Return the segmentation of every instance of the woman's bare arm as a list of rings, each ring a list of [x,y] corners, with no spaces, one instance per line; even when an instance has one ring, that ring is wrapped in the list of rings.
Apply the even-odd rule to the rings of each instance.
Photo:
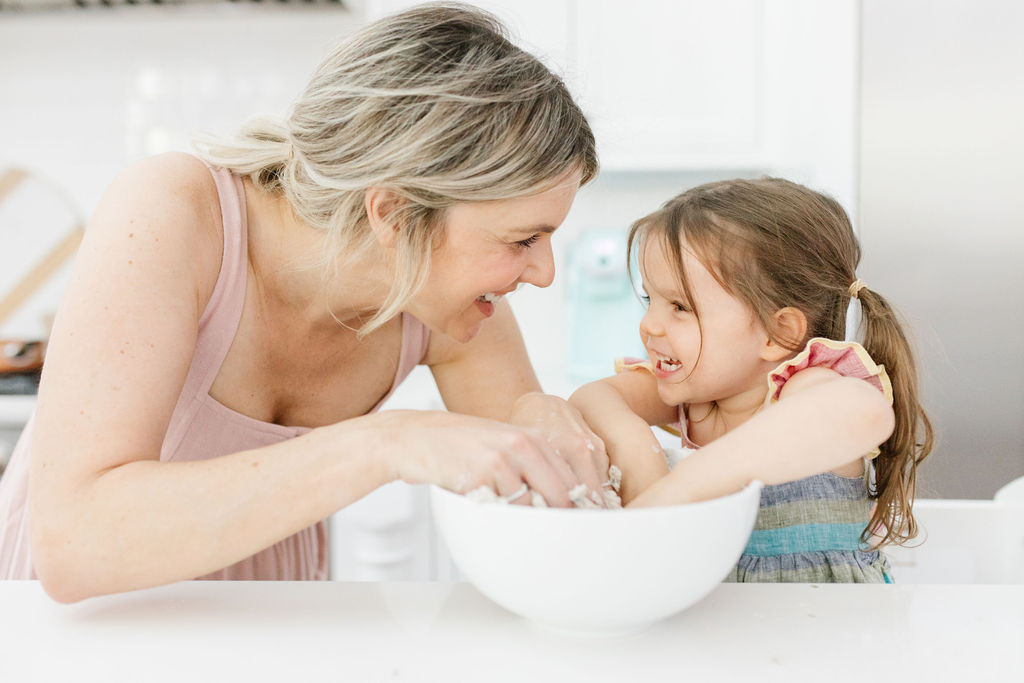
[[[30,487],[31,544],[36,572],[56,598],[67,600],[192,577],[222,567],[314,522],[384,481],[384,472],[375,472],[362,448],[342,448],[343,436],[318,432],[291,443],[204,462],[158,463],[164,435],[194,352],[198,321],[216,281],[222,253],[218,198],[208,171],[195,159],[172,155],[135,164],[116,179],[91,221],[53,331],[34,426]],[[332,479],[335,486],[314,485]]]
[[[214,184],[204,165],[185,155],[171,155],[135,164],[114,182],[91,221],[53,331],[35,418],[30,476],[30,540],[35,571],[46,589],[56,600],[67,601],[187,579],[230,565],[322,519],[388,481],[432,482],[451,488],[493,484],[498,476],[519,476],[541,481],[538,486],[551,489],[557,477],[536,440],[523,431],[498,422],[438,412],[390,411],[347,420],[279,444],[197,462],[159,462],[161,446],[194,353],[199,320],[215,284],[221,261],[220,211]]]
[[[489,418],[533,429],[549,443],[551,464],[560,472],[563,489],[554,500],[568,500],[564,493],[578,483],[585,483],[592,490],[599,490],[607,478],[608,462],[602,443],[574,408],[561,398],[543,393],[527,354],[520,330],[508,302],[503,299],[497,304],[494,315],[469,343],[460,343],[440,335],[433,335],[425,361],[430,367],[446,407],[453,412]],[[555,502],[546,494],[549,503]]]

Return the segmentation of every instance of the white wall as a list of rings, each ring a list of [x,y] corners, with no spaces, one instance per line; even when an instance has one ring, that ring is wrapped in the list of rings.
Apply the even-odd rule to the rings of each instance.
[[[260,6],[225,4],[195,6],[98,8],[29,13],[0,12],[0,168],[17,166],[34,174],[0,205],[0,293],[9,289],[70,227],[69,213],[88,218],[113,176],[130,160],[172,149],[188,149],[188,132],[196,128],[228,133],[247,117],[258,113],[284,113],[332,41],[352,31],[357,22],[347,11],[286,6],[269,12]],[[54,310],[67,276],[67,267],[48,286],[0,328],[0,337],[33,337],[45,335],[45,316]]]
[[[1024,203],[1022,199],[1024,144],[1024,5],[993,0],[971,2],[911,0],[864,0],[861,159],[861,222],[865,261],[862,277],[870,286],[886,296],[908,317],[919,354],[923,402],[936,426],[937,444],[933,457],[922,466],[920,495],[927,497],[986,498],[1024,471],[1024,357],[1020,352],[1024,323],[1024,270],[1020,267],[1024,246]]]

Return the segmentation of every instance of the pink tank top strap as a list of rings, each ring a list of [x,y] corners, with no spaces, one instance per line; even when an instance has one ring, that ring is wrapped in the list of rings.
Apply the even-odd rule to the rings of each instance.
[[[422,360],[426,354],[430,338],[430,331],[422,322],[410,313],[402,313],[402,345],[400,365],[396,373],[396,378],[392,392],[401,382]]]
[[[223,226],[223,252],[221,269],[211,297],[199,321],[197,343],[192,369],[186,382],[184,394],[190,396],[202,395],[208,392],[234,339],[243,309],[247,278],[247,225],[244,188],[239,177],[222,168],[209,167],[218,190]]]

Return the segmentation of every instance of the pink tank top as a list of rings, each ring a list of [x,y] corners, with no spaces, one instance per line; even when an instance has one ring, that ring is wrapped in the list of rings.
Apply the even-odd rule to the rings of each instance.
[[[211,169],[219,193],[224,229],[224,252],[221,270],[210,300],[200,320],[196,351],[161,449],[160,461],[182,461],[201,460],[277,443],[308,432],[310,428],[284,426],[260,421],[231,410],[211,397],[208,392],[234,338],[242,312],[247,278],[247,245],[244,189],[239,178],[222,169]],[[306,580],[327,578],[329,552],[325,521],[321,521],[231,566],[199,578],[210,579]],[[35,579],[28,541],[27,499],[32,420],[28,421],[0,483],[0,579]],[[388,394],[369,412],[377,410],[424,356],[429,339],[428,329],[412,315],[403,314],[400,359],[396,375]]]

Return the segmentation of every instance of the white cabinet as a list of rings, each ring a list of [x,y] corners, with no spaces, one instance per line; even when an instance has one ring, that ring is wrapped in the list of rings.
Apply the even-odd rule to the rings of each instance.
[[[858,13],[856,0],[840,0],[824,3],[811,0],[634,0],[624,3],[613,0],[476,0],[474,4],[492,11],[508,24],[517,43],[537,54],[562,75],[592,123],[604,171],[734,171],[738,175],[769,173],[783,175],[831,193],[852,213],[856,196],[856,121],[858,78]],[[366,19],[374,19],[417,3],[410,0],[369,0],[362,4]]]
[[[330,554],[330,576],[333,580],[357,581],[456,580],[459,576],[445,545],[438,535],[430,510],[427,486],[394,482],[371,492],[361,499],[334,514],[329,520]],[[443,404],[429,369],[419,365],[388,400],[384,409],[407,409],[444,410]]]
[[[597,0],[578,4],[572,35],[576,73],[574,88],[595,132],[604,169],[669,170],[683,168],[742,165],[758,167],[762,165],[762,112],[763,16],[759,0],[745,0],[620,3],[612,0]]]
[[[885,551],[892,565],[895,582],[902,583],[961,584],[966,583],[1024,583],[1024,495],[1018,493],[1015,499],[1008,490],[1006,495],[997,494],[994,500],[962,500],[918,499],[914,501],[913,513],[919,527],[919,535],[905,547],[887,547]],[[1024,477],[1017,486],[1024,488]]]

